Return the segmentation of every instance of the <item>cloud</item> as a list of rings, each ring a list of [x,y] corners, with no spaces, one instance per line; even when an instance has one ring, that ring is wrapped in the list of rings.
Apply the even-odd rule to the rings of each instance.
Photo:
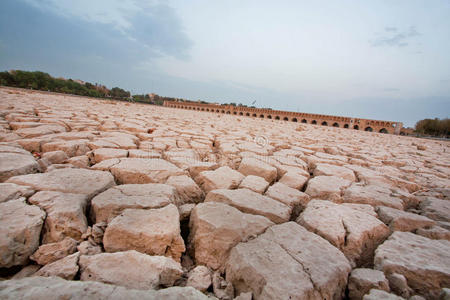
[[[155,0],[149,0],[143,3],[135,0],[79,0],[75,1],[67,0],[22,0],[25,2],[44,12],[51,13],[76,22],[91,23],[96,29],[108,27],[108,31],[113,30],[124,37],[130,42],[136,42],[140,47],[147,48],[154,52],[175,57],[179,59],[185,59],[189,57],[189,50],[192,46],[192,42],[185,33],[180,19],[173,8],[161,1]]]
[[[405,47],[409,45],[408,41],[415,37],[421,35],[414,26],[410,26],[407,30],[403,31],[399,31],[396,27],[385,27],[385,33],[374,40],[369,43],[374,47],[390,46],[393,47]]]
[[[384,88],[383,91],[388,92],[396,92],[401,90],[397,88],[396,88]]]
[[[388,32],[396,32],[397,30],[397,28],[395,27],[385,27],[385,31]]]

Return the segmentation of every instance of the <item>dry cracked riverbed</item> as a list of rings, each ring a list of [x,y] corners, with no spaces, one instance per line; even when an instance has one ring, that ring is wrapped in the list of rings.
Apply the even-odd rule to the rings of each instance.
[[[450,299],[450,143],[328,127],[190,111],[147,105],[47,94],[0,88],[0,299],[34,298],[57,299],[81,298],[108,299],[281,299]]]

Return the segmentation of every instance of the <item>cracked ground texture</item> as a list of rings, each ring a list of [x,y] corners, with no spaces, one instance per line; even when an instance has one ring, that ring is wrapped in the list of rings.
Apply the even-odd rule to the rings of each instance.
[[[359,299],[377,294],[407,299],[414,296],[432,299],[450,296],[450,147],[449,141],[430,140],[291,122],[170,108],[127,102],[0,88],[0,299],[29,298],[31,294],[41,297],[69,297],[164,299]],[[358,287],[359,293],[349,293],[349,287]]]

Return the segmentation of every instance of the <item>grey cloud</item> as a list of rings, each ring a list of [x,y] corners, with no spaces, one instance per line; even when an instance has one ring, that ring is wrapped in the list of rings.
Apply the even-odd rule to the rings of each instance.
[[[386,27],[385,30],[387,33],[381,36],[370,42],[373,47],[389,46],[398,47],[405,47],[409,45],[408,41],[413,38],[420,35],[414,26],[410,26],[407,30],[400,32],[394,27]]]
[[[385,27],[385,31],[388,32],[396,32],[397,30],[397,28],[395,27]]]
[[[397,88],[396,88],[384,88],[383,91],[388,92],[396,92],[401,90]]]

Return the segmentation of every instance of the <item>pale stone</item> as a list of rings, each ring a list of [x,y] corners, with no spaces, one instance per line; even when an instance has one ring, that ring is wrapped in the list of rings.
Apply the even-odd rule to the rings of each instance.
[[[126,209],[118,216],[111,221],[106,229],[103,240],[104,247],[107,252],[114,252],[130,250],[134,250],[151,255],[160,255],[170,257],[177,261],[180,261],[181,255],[185,250],[184,242],[180,234],[180,226],[178,209],[172,204],[162,208],[146,210],[140,209]]]
[[[325,240],[293,222],[289,222],[281,225],[275,225],[267,229],[265,233],[255,239],[245,243],[240,243],[231,251],[229,260],[226,265],[226,277],[234,286],[236,294],[252,291],[254,299],[339,299],[343,297],[347,283],[347,277],[351,268],[346,258],[340,251]]]
[[[11,183],[0,183],[0,203],[5,202],[10,200],[14,200],[19,198],[24,197],[26,198],[30,196],[34,193],[33,189],[27,186],[22,186]]]
[[[340,201],[345,188],[351,185],[351,181],[334,176],[317,176],[309,180],[305,193],[309,195],[313,198],[323,199],[327,200],[336,201]]]
[[[99,246],[94,244],[89,241],[83,241],[77,246],[77,250],[79,251],[81,255],[93,255],[97,254],[102,253],[102,248]]]
[[[29,200],[29,202],[38,206],[46,212],[47,216],[44,225],[43,243],[49,243],[61,241],[66,237],[70,237],[77,240],[81,240],[81,235],[87,230],[87,220],[85,214],[87,203],[87,196],[82,194],[75,194],[47,191],[41,191],[32,196]]]
[[[417,293],[424,296],[438,298],[440,291],[440,287],[450,285],[450,242],[446,240],[433,240],[407,232],[401,232],[397,231],[392,234],[389,239],[377,248],[374,261],[375,268],[382,271],[386,274],[397,273],[406,277],[409,286]]]
[[[372,215],[360,210],[360,208],[353,209],[350,205],[339,205],[329,201],[317,200],[312,200],[308,204],[297,220],[298,223],[326,239],[332,244],[340,249],[354,266],[366,266],[371,265],[375,249],[389,236],[390,232],[386,225]]]
[[[189,240],[193,248],[195,260],[199,264],[203,264],[213,269],[217,269],[221,268],[228,258],[229,252],[235,245],[244,240],[244,241],[263,232],[268,227],[274,224],[266,218],[261,216],[252,215],[244,213],[233,207],[219,202],[205,202],[197,205],[191,213],[190,222],[190,233]]]
[[[314,170],[313,175],[316,176],[334,176],[342,178],[353,182],[356,181],[356,177],[353,171],[347,168],[339,166],[327,164],[317,164],[316,168]]]
[[[64,151],[68,157],[72,157],[84,155],[90,151],[92,151],[88,145],[88,140],[81,139],[79,140],[55,141],[53,142],[41,144],[42,152]]]
[[[188,279],[187,278],[186,286],[190,286],[195,288],[202,292],[204,292],[208,289],[212,282],[210,270],[205,266],[198,266],[189,272]]]
[[[96,281],[137,289],[155,289],[164,286],[168,287],[173,286],[176,280],[180,278],[183,272],[180,264],[169,258],[162,256],[151,256],[132,250],[124,252],[105,253],[89,256],[80,256],[79,263],[82,281]]]
[[[77,168],[89,168],[90,165],[89,158],[87,155],[82,155],[80,156],[75,156],[68,159],[67,162]]]
[[[420,202],[420,209],[423,213],[422,214],[427,217],[434,220],[439,221],[450,222],[450,201],[436,198],[432,197],[428,197]]]
[[[75,252],[76,250],[77,244],[76,240],[68,237],[63,240],[59,242],[46,244],[40,246],[34,254],[29,258],[41,265],[46,265],[61,259]]]
[[[342,200],[344,202],[353,203],[368,204],[374,206],[385,206],[403,210],[405,206],[404,202],[401,198],[393,196],[393,194],[388,188],[382,187],[375,185],[369,185],[353,184],[345,190]]]
[[[50,163],[55,164],[59,164],[63,163],[67,160],[69,159],[69,158],[65,152],[58,150],[57,151],[47,152],[42,155],[42,159],[45,159],[49,161]]]
[[[412,294],[413,290],[409,287],[406,278],[402,275],[397,273],[387,274],[387,280],[388,278],[390,288],[393,292],[402,297],[406,298],[410,298],[410,294]]]
[[[118,215],[124,210],[128,208],[138,208],[142,209],[157,208],[163,207],[170,204],[175,204],[180,202],[179,197],[174,187],[164,184],[126,184],[113,187],[98,195],[91,200],[91,216],[95,223],[108,222]]]
[[[292,208],[278,201],[266,196],[261,195],[248,189],[229,190],[223,189],[217,189],[208,193],[204,202],[221,202],[232,206],[240,210],[245,213],[261,215],[266,217],[275,223],[281,223],[289,221],[292,210]]]
[[[309,195],[298,190],[289,187],[279,182],[269,187],[270,188],[266,191],[265,195],[281,202],[293,208],[293,215],[296,216],[305,208],[310,199]]]
[[[371,289],[369,293],[363,297],[363,300],[381,300],[379,299],[388,300],[405,300],[405,299],[394,294],[386,292],[387,291],[376,289]]]
[[[56,277],[28,277],[20,280],[12,280],[0,281],[0,298],[5,300],[28,299],[101,299],[121,300],[123,299],[136,300],[173,300],[177,299],[184,300],[206,300],[211,299],[199,291],[191,287],[172,287],[159,290],[142,290],[130,289],[120,286],[90,281],[71,281]]]
[[[234,170],[227,166],[223,166],[213,171],[203,171],[194,179],[207,194],[210,190],[218,189],[236,189],[244,178],[244,175],[235,170]]]
[[[359,269],[354,269],[351,273],[349,277],[348,287],[350,300],[361,300],[365,294],[369,293],[370,289],[376,289],[383,290],[390,293],[389,283],[385,276],[383,272],[377,270],[362,268]]]
[[[0,221],[0,226],[2,234],[0,236],[0,267],[5,268],[20,265],[25,265],[28,261],[29,256],[35,252],[39,245],[40,235],[46,213],[36,206],[26,204],[23,198],[0,203],[0,210],[1,214]]]
[[[176,204],[180,205],[188,203],[198,203],[203,201],[204,197],[204,193],[192,179],[186,175],[182,175],[178,176],[173,176],[169,177],[165,184],[175,187],[179,196],[181,201]]]
[[[118,159],[113,159],[105,160],[91,167],[94,169],[103,170],[109,170],[114,176],[118,184],[133,184],[156,183],[163,183],[171,176],[182,175],[186,172],[169,162],[161,159],[130,158],[122,158]]]
[[[300,174],[296,172],[287,172],[282,176],[278,182],[286,185],[290,187],[298,190],[303,189],[304,185],[308,182],[309,176],[303,176],[303,174]]]
[[[0,152],[0,182],[6,181],[9,178],[14,176],[32,173],[35,173],[39,171],[39,165],[32,155],[28,153],[14,153]],[[2,150],[0,147],[0,151]]]
[[[51,277],[56,276],[65,279],[69,280],[73,280],[77,274],[79,270],[78,261],[79,261],[80,253],[78,252],[73,254],[45,265],[45,266],[38,270],[33,276],[38,276]]]
[[[68,168],[66,169],[58,169],[47,173],[16,176],[9,179],[8,182],[15,183],[21,185],[29,186],[39,191],[57,191],[66,193],[85,194],[89,198],[91,198],[97,194],[115,185],[113,176],[108,172]]]
[[[420,228],[429,228],[435,225],[435,221],[428,218],[420,215],[399,210],[392,208],[380,206],[377,210],[378,215],[381,221],[388,225],[392,231],[414,231]]]
[[[238,171],[246,176],[251,175],[259,176],[265,179],[267,182],[272,183],[277,177],[277,169],[270,165],[260,160],[254,158],[248,157],[244,157],[240,163]]]
[[[46,125],[42,125],[34,127],[26,128],[22,128],[15,131],[17,134],[24,138],[31,138],[49,134],[65,132],[66,130],[64,126],[53,124],[50,124]]]
[[[93,162],[98,163],[104,160],[115,158],[124,158],[128,156],[128,152],[127,150],[111,148],[100,148],[93,150],[91,156],[92,154]]]
[[[419,228],[415,233],[422,236],[432,239],[444,239],[450,241],[450,230],[444,228],[439,226],[434,226],[430,228]]]
[[[263,178],[259,176],[251,175],[247,175],[242,181],[239,186],[240,189],[245,188],[261,194],[263,194],[266,190],[269,185],[269,182],[268,182]]]

